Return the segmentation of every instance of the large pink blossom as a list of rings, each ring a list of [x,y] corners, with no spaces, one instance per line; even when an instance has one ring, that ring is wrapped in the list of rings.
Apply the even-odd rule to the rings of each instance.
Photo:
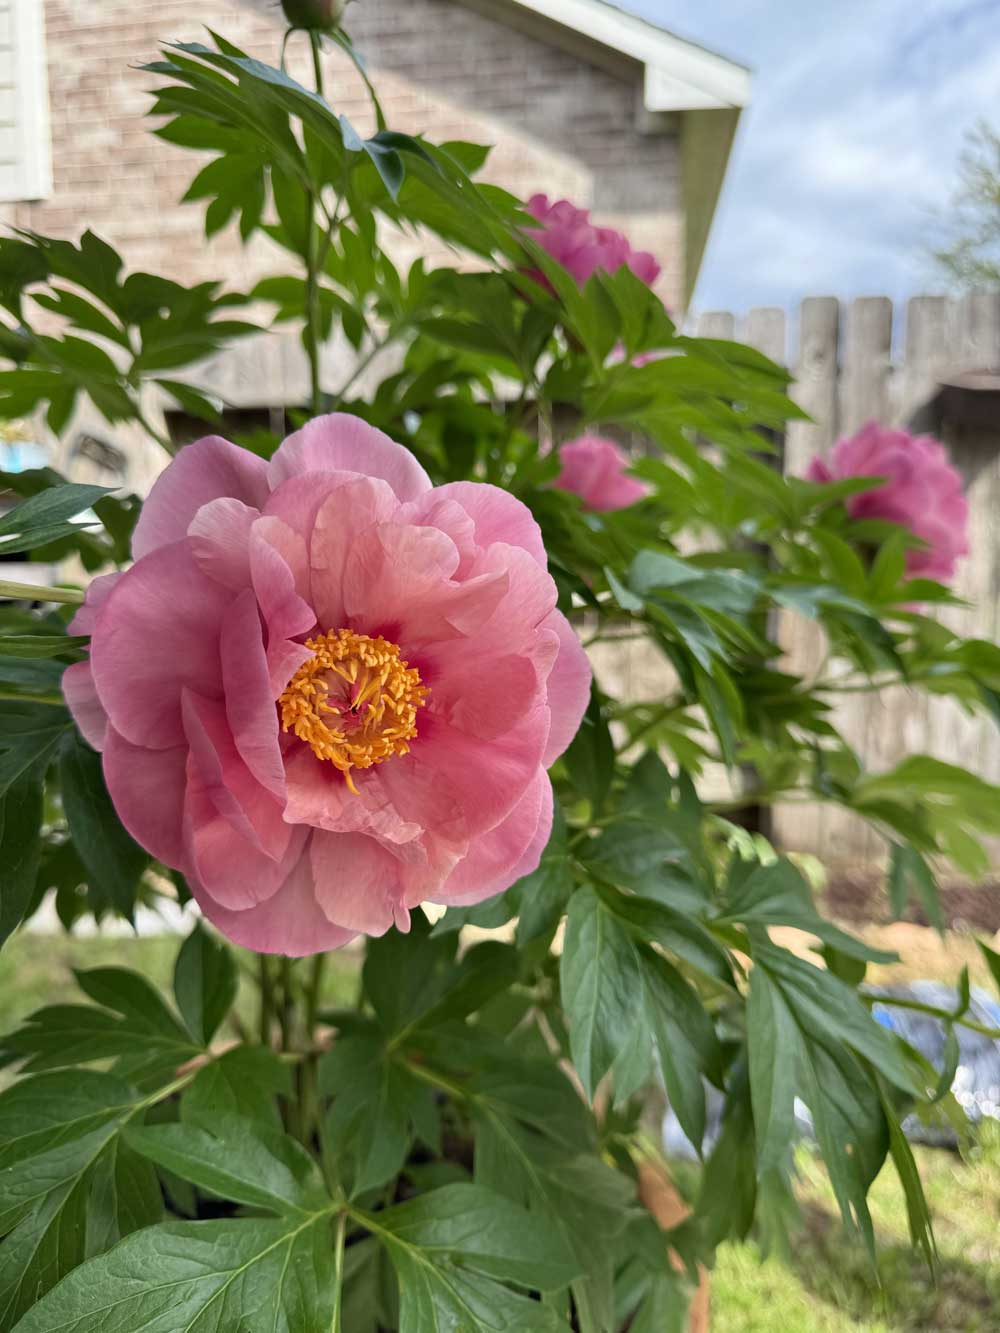
[[[260,951],[301,955],[339,946],[354,935],[408,927],[410,910],[423,901],[471,904],[495,894],[536,867],[552,826],[552,794],[546,768],[568,746],[586,706],[590,674],[585,655],[557,603],[538,526],[521,502],[489,485],[461,481],[435,488],[409,452],[356,417],[321,416],[287,439],[269,463],[216,436],[185,447],[156,482],[135,531],[133,568],[93,582],[73,630],[92,635],[89,661],[70,667],[63,678],[66,698],[85,737],[102,752],[107,787],[125,826],[155,857],[184,873],[206,916],[236,942]]]
[[[926,543],[925,547],[907,549],[906,570],[911,577],[926,577],[947,583],[954,575],[958,558],[968,553],[967,532],[968,508],[959,474],[950,463],[944,446],[930,436],[915,436],[905,431],[883,427],[871,420],[852,437],[841,439],[827,456],[814,458],[806,474],[811,481],[828,482],[855,477],[884,477],[883,485],[847,499],[847,509],[853,518],[887,520],[906,527]]]
[[[628,459],[613,441],[596,435],[585,435],[562,445],[558,451],[562,468],[554,483],[559,488],[575,494],[582,500],[585,507],[593,511],[612,511],[628,506],[649,494],[649,487],[643,482],[627,473]]]
[[[526,203],[526,211],[543,225],[530,233],[551,257],[564,266],[582,287],[597,269],[613,273],[626,264],[645,285],[652,286],[662,269],[652,254],[642,251],[634,251],[625,236],[616,230],[592,225],[588,211],[575,206],[566,199],[550,203],[546,194],[536,194]]]

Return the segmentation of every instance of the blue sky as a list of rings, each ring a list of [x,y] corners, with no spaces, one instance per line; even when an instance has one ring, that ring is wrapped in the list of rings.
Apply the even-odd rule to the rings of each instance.
[[[695,297],[696,308],[744,311],[755,304],[793,306],[804,296],[885,294],[897,299],[942,286],[925,254],[945,226],[964,131],[983,115],[1000,124],[1000,0],[723,0],[711,5],[691,0],[616,0],[622,6],[754,68],[753,101],[743,120]]]

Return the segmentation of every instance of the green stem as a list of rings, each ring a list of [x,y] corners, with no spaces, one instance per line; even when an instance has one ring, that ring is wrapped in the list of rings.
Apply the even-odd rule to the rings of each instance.
[[[326,954],[321,953],[314,956],[311,963],[310,974],[306,989],[305,1021],[307,1040],[311,1045],[314,1039],[315,1029],[322,991],[322,985],[327,958]]]
[[[139,423],[149,436],[168,453],[172,456],[177,453],[177,447],[169,437],[157,431],[142,412],[137,412],[137,419]]]
[[[956,1023],[980,1034],[1000,1041],[1000,1028],[988,1026],[963,1016],[958,1016],[934,1006],[899,997],[878,994],[867,997],[870,1003],[902,1008],[929,1015],[944,1021]]]
[[[383,339],[375,344],[357,364],[347,380],[335,396],[333,403],[330,410],[335,412],[339,410],[345,396],[368,367],[381,352],[399,337],[401,330],[392,327]]]
[[[272,976],[268,959],[266,955],[260,955],[259,962],[260,1008],[259,1031],[261,1045],[270,1046],[272,1039],[272,1027],[274,1015],[274,993]]]
[[[311,410],[314,417],[322,412],[322,391],[320,379],[320,366],[321,316],[319,296],[318,255],[318,233],[314,217],[316,198],[311,191],[308,197],[308,232],[306,262],[306,347],[309,364],[311,392]]]
[[[78,605],[84,602],[85,594],[82,590],[0,580],[0,599],[10,599],[52,602]]]
[[[324,96],[324,88],[321,55],[321,35],[315,30],[310,30],[309,34],[312,57],[315,89],[320,96]]]
[[[335,1233],[334,1254],[334,1285],[333,1289],[334,1303],[332,1325],[332,1333],[340,1333],[341,1323],[342,1294],[345,1238],[347,1219],[346,1211],[341,1211],[337,1217]]]
[[[309,364],[311,391],[311,409],[313,416],[318,416],[322,411],[323,406],[320,370],[321,319],[319,273],[320,268],[319,233],[316,217],[316,208],[319,201],[316,193],[310,189],[307,196],[308,210],[307,224],[308,228],[305,260],[306,266],[306,347]],[[323,96],[323,80],[320,41],[320,34],[310,30],[309,35],[316,92]]]
[[[292,991],[293,968],[291,959],[287,957],[282,957],[280,970],[281,990],[281,1001],[278,1013],[281,1036],[281,1046],[283,1051],[290,1051],[292,1047],[294,1005]]]

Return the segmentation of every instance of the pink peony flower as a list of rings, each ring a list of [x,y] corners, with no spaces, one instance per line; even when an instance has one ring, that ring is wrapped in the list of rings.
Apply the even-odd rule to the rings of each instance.
[[[652,286],[662,269],[651,253],[633,251],[625,235],[612,229],[593,226],[588,210],[578,208],[565,199],[550,203],[546,194],[535,194],[526,204],[526,211],[543,224],[541,229],[529,232],[549,254],[569,271],[579,285],[583,286],[597,269],[613,273],[626,264],[643,283]]]
[[[523,504],[493,486],[460,481],[434,489],[411,453],[357,418],[335,414],[316,419],[286,440],[269,463],[216,436],[185,447],[153,486],[134,534],[134,567],[93,582],[73,630],[92,634],[90,659],[64,673],[64,694],[83,734],[102,752],[108,789],[125,826],[155,857],[183,872],[206,916],[239,945],[300,956],[339,946],[354,936],[408,928],[410,910],[423,901],[470,904],[494,895],[537,866],[551,829],[552,793],[546,769],[571,741],[588,699],[590,671],[583,649],[557,606],[539,529]]]
[[[847,510],[854,519],[885,519],[904,526],[927,543],[926,547],[908,549],[905,564],[910,577],[925,577],[947,583],[954,575],[957,559],[968,553],[967,532],[968,509],[960,476],[949,461],[945,447],[930,436],[915,436],[905,431],[882,427],[873,421],[863,426],[854,436],[840,440],[826,457],[813,458],[806,476],[810,481],[829,482],[860,476],[885,478],[884,485],[847,499]]]
[[[632,504],[649,494],[649,487],[643,482],[627,474],[628,459],[613,441],[599,436],[587,435],[561,445],[559,452],[562,469],[554,484],[558,487],[579,496],[586,508],[595,511],[610,511],[620,509]]]

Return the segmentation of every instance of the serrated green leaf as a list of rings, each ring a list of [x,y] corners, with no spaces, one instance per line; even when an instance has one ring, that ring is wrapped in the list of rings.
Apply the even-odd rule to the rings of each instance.
[[[175,1333],[180,1328],[196,1333],[302,1333],[331,1327],[334,1284],[332,1249],[327,1214],[306,1217],[167,1223],[144,1229],[126,1238],[113,1250],[78,1267],[32,1308],[18,1327],[18,1333],[54,1333],[70,1324],[77,1333],[154,1333]]]

